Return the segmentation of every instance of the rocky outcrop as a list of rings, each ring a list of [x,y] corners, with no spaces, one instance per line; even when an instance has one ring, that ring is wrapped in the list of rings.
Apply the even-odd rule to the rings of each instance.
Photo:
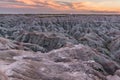
[[[15,44],[11,41],[8,39],[7,39],[0,37],[0,50],[7,50],[12,49],[16,49],[21,48],[19,46]]]
[[[53,49],[57,49],[62,47],[67,46],[71,44],[77,44],[77,41],[73,38],[68,35],[64,35],[59,33],[45,32],[26,32],[24,33],[19,36],[18,36],[16,40],[19,42],[21,42],[35,44],[44,48],[48,51],[52,50]],[[34,47],[36,46],[34,45],[33,45]],[[37,50],[37,45],[36,48]]]

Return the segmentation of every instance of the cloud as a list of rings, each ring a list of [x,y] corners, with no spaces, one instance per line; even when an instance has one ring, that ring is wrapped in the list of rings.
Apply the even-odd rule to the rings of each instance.
[[[17,0],[15,1],[26,3],[24,4],[32,5],[36,5],[35,1],[37,0]]]
[[[12,1],[7,0],[3,0],[0,4],[0,8],[14,8],[12,9],[17,8],[15,9],[20,8],[22,9],[23,8],[35,8],[33,6],[20,3],[15,0],[10,0]]]
[[[51,0],[47,1],[49,0],[17,0],[15,1],[21,2],[27,5],[30,5],[35,7],[35,5],[37,9],[39,7],[37,6],[42,6],[51,8],[57,10],[70,10],[70,7],[67,5],[56,2],[58,1]]]
[[[97,1],[98,0],[90,1],[91,0],[81,1],[83,0],[78,1],[78,0],[70,2],[72,1],[70,1],[68,2],[64,0],[58,0],[60,1],[56,0],[10,0],[12,1],[8,0],[4,0],[1,2],[6,2],[7,4],[8,5],[4,7],[6,7],[21,8],[34,8],[38,9],[42,7],[44,7],[44,10],[46,7],[46,10],[51,9],[58,11],[66,12],[65,11],[71,12],[69,11],[73,12],[71,11],[78,12],[83,12],[81,11],[86,12],[95,12],[93,13],[102,12],[106,12],[110,13],[114,12],[118,13],[116,12],[120,12],[120,7],[118,3],[112,0],[104,0],[104,1],[102,0],[100,3],[100,0],[98,4]],[[5,6],[1,6],[1,5],[0,3],[0,7],[3,7]],[[117,5],[114,5],[116,3]],[[12,3],[14,4],[9,4]],[[112,6],[113,4],[114,6]]]

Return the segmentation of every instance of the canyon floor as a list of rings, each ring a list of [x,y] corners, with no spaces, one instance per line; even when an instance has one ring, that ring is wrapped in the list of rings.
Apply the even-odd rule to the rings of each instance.
[[[29,14],[13,15],[8,14],[4,15],[0,15],[0,80],[120,80],[120,15],[71,15],[63,15],[65,14],[59,15],[38,15],[40,14],[33,15]]]

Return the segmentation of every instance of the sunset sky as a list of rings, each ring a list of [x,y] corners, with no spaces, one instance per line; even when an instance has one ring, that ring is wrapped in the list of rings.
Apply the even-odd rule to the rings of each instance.
[[[6,13],[4,14],[13,13],[13,14],[20,13],[24,13],[22,14],[31,13],[42,13],[40,14],[47,13],[82,13],[80,14],[87,13],[120,13],[120,0],[0,0],[0,13]]]

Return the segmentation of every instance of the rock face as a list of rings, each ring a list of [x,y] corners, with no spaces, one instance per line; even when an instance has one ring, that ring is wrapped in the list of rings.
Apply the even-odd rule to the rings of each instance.
[[[17,37],[16,41],[21,42],[27,43],[36,44],[36,46],[37,48],[37,44],[39,46],[41,46],[47,50],[48,51],[53,50],[51,49],[56,49],[66,46],[68,44],[77,44],[77,40],[76,40],[68,35],[59,34],[59,33],[45,32],[38,32],[40,33],[36,32],[26,32]],[[35,46],[34,44],[33,46]]]
[[[60,15],[56,17],[54,16],[48,17],[41,15],[2,15],[4,16],[0,16],[0,80],[120,80],[120,16],[118,15],[111,16],[97,15],[66,15],[62,16]]]

